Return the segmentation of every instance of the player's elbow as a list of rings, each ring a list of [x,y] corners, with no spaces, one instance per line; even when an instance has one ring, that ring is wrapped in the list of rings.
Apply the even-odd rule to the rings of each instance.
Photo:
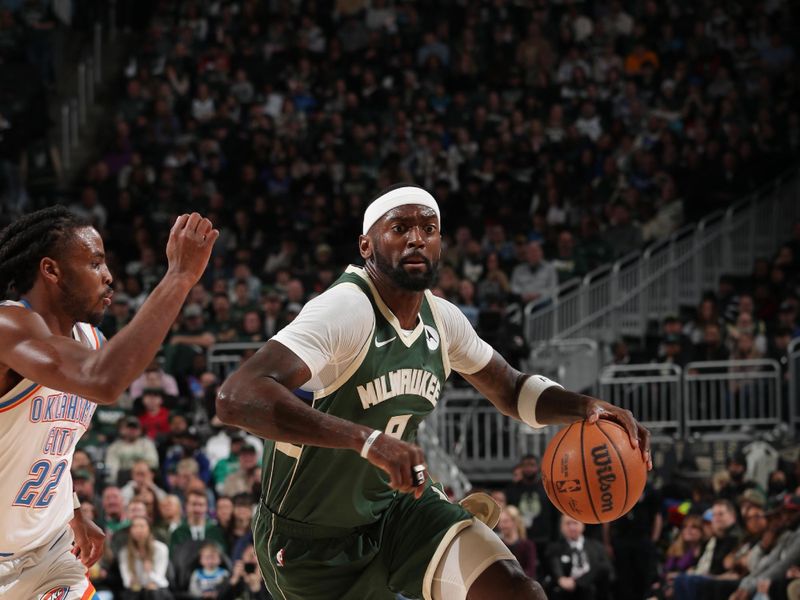
[[[215,404],[217,416],[223,424],[231,426],[237,426],[241,425],[243,416],[246,412],[242,396],[239,392],[240,385],[235,375],[225,382],[220,388],[216,396]]]

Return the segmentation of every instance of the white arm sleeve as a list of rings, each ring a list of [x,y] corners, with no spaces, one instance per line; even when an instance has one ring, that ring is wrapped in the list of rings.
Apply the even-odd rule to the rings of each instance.
[[[361,290],[347,284],[341,284],[329,289],[306,304],[294,320],[272,338],[288,348],[306,364],[311,373],[311,378],[301,388],[307,391],[315,391],[326,387],[335,381],[338,377],[358,355],[364,343],[368,342],[375,320],[372,304]]]
[[[475,373],[487,365],[493,354],[493,348],[478,336],[476,332],[463,313],[453,304],[439,297],[435,297],[448,345],[447,349],[451,366],[454,371],[467,375]]]

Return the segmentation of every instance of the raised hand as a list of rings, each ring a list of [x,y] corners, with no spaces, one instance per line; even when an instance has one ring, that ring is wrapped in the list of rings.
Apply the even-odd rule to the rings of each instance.
[[[171,229],[166,251],[169,264],[169,272],[178,275],[187,277],[192,284],[196,283],[200,278],[205,270],[214,244],[219,235],[219,231],[215,229],[210,221],[197,213],[180,215]]]

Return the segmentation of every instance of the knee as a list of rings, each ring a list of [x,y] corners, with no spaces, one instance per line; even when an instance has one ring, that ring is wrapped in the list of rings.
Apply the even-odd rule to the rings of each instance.
[[[511,596],[509,597],[513,600],[546,600],[546,595],[541,585],[536,581],[521,573],[519,576],[512,579]]]
[[[468,600],[493,600],[497,598],[498,590],[503,590],[503,599],[514,600],[546,600],[546,595],[541,585],[526,575],[516,561],[498,561],[491,566],[475,583],[469,590]]]

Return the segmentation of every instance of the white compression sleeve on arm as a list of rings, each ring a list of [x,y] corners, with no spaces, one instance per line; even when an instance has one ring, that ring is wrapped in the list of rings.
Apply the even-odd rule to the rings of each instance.
[[[545,389],[555,386],[564,389],[560,384],[540,375],[532,375],[527,378],[519,392],[517,409],[521,420],[531,427],[536,428],[544,428],[546,424],[539,423],[536,418],[536,409],[540,395]]]

